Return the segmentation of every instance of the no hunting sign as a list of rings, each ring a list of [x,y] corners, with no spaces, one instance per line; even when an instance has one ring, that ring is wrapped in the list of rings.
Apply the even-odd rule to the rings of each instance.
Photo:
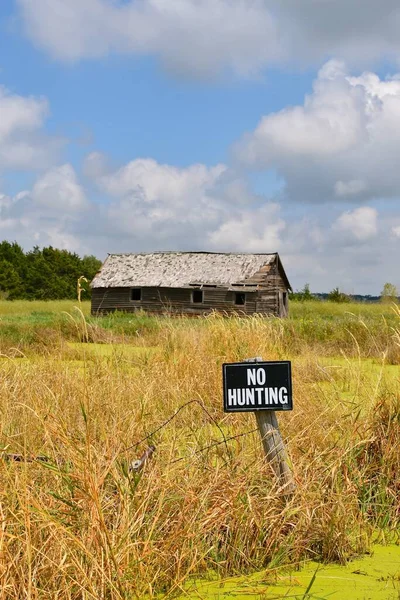
[[[292,397],[291,361],[267,361],[269,362],[241,363],[231,363],[223,365],[224,412],[251,412],[260,410],[281,411],[293,410]]]

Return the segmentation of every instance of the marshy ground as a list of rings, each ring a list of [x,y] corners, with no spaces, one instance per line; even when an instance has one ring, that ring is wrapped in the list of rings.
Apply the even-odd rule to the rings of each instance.
[[[396,307],[319,303],[292,304],[289,320],[212,316],[194,319],[115,314],[100,318],[89,317],[89,304],[0,302],[0,399],[2,460],[0,464],[0,598],[146,598],[154,595],[211,598],[239,597],[318,597],[390,599],[399,597],[400,449],[400,317]],[[291,500],[285,501],[263,456],[253,415],[225,415],[222,411],[221,364],[253,356],[293,360],[294,411],[278,417],[291,459],[297,488]],[[141,474],[130,473],[128,465],[152,443],[158,449]],[[47,462],[16,462],[5,459],[9,453],[47,457]],[[370,562],[378,558],[385,566],[378,575]],[[349,596],[332,585],[344,579]],[[187,403],[167,425],[159,427]],[[318,571],[308,596],[305,590]]]

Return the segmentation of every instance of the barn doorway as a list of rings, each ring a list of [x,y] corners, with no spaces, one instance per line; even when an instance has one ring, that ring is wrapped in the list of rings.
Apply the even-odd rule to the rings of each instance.
[[[286,291],[280,291],[278,292],[279,298],[279,316],[282,317],[287,317],[288,315],[288,308],[289,310],[288,301],[288,292]]]

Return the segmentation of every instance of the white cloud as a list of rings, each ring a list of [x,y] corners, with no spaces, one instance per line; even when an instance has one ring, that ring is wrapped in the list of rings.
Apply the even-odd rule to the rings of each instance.
[[[75,61],[81,58],[96,58],[112,52],[158,55],[167,69],[193,77],[213,76],[225,68],[230,68],[239,73],[246,74],[256,71],[276,52],[275,29],[272,15],[265,9],[264,0],[167,0],[129,0],[122,3],[110,0],[50,0],[18,0],[26,32],[34,41],[58,58],[68,61]]]
[[[58,147],[59,142],[44,135],[42,129],[49,110],[47,101],[43,98],[25,97],[12,93],[3,86],[0,86],[0,171],[7,168],[35,168],[47,166]]]
[[[321,69],[313,87],[313,93],[305,99],[304,106],[290,107],[263,117],[256,129],[245,141],[241,150],[242,157],[246,162],[269,166],[289,157],[302,157],[312,159],[319,157],[323,159],[330,156],[345,152],[361,141],[367,141],[365,129],[365,114],[361,90],[349,84],[345,76],[342,64],[332,60]]]
[[[288,56],[311,62],[323,60],[330,56],[336,56],[353,64],[365,64],[382,59],[397,59],[400,54],[400,40],[398,34],[400,23],[400,7],[397,0],[383,0],[379,2],[373,0],[304,0],[296,3],[291,0],[267,0],[265,5],[274,9],[282,37],[281,44],[285,45]]]
[[[37,244],[43,246],[51,244],[59,248],[64,248],[78,252],[87,252],[81,221],[85,219],[91,207],[85,196],[83,189],[78,182],[73,168],[68,164],[50,170],[42,174],[36,181],[31,190],[22,191],[12,197],[0,193],[0,239],[16,240],[27,249]]]
[[[162,165],[151,159],[137,159],[114,171],[110,171],[104,160],[98,154],[87,157],[86,173],[95,172],[95,180],[100,189],[112,197],[111,202],[102,208],[102,221],[112,234],[115,243],[121,249],[206,249],[254,251],[270,251],[280,243],[279,236],[284,227],[284,222],[280,216],[278,206],[252,193],[244,180],[236,178],[223,164],[210,167],[198,163],[185,168]],[[100,174],[101,165],[105,168],[105,174]]]
[[[85,175],[89,178],[94,179],[99,179],[107,174],[112,173],[112,168],[109,166],[108,161],[105,155],[99,152],[93,152],[85,158],[83,165],[83,171]]]
[[[67,213],[80,212],[89,206],[83,190],[79,184],[74,170],[71,165],[66,164],[61,166],[53,168],[45,173],[36,181],[32,191],[32,199],[38,205],[58,212]]]
[[[26,98],[16,95],[12,95],[4,86],[0,86],[0,112],[1,116],[0,125],[0,140],[4,140],[8,137],[20,130],[24,131],[37,129],[41,126],[48,111],[48,106],[45,99]]]
[[[358,195],[367,190],[367,186],[365,182],[360,180],[352,180],[345,182],[341,181],[337,181],[334,187],[336,195],[340,197],[343,196],[354,196]]]
[[[241,210],[232,216],[227,218],[216,230],[210,233],[209,237],[210,247],[215,250],[226,251],[266,252],[279,250],[282,245],[281,235],[285,228],[285,221],[281,218],[279,205],[274,203],[269,203],[259,208],[253,208],[253,210]]]
[[[312,215],[304,208],[282,205],[253,193],[246,182],[223,165],[208,167],[202,164],[181,168],[160,164],[150,159],[138,159],[112,171],[103,158],[91,156],[88,163],[92,168],[94,158],[98,161],[93,182],[102,192],[101,202],[89,201],[76,174],[69,164],[51,169],[39,176],[31,190],[22,191],[13,197],[0,194],[0,239],[16,240],[29,250],[34,245],[52,245],[80,253],[94,253],[102,259],[107,252],[160,250],[164,249],[266,252],[279,250],[292,285],[298,289],[309,281],[312,291],[328,291],[337,285],[349,292],[377,293],[385,280],[396,281],[400,238],[398,214],[378,213],[374,207],[364,206],[339,213],[334,207],[317,207]]]
[[[400,238],[400,225],[398,226],[393,227],[391,231],[393,235],[397,238]]]
[[[352,211],[347,211],[340,215],[333,226],[333,231],[349,234],[353,238],[361,242],[369,240],[377,235],[378,229],[377,219],[378,215],[376,209],[369,207],[360,207]]]
[[[312,292],[328,292],[336,287],[348,293],[379,294],[385,281],[393,281],[397,286],[400,282],[400,276],[397,265],[400,248],[400,239],[392,235],[393,215],[389,215],[384,211],[378,212],[376,208],[363,206],[356,209],[343,212],[339,214],[336,208],[328,207],[314,211],[315,215],[298,220],[289,220],[288,211],[286,215],[286,228],[282,236],[281,255],[290,280],[296,289],[301,289],[306,282],[310,283]]]
[[[293,214],[293,206],[286,207],[252,192],[245,180],[240,178],[224,165],[209,167],[198,165],[180,168],[160,164],[150,159],[137,159],[118,169],[111,170],[103,156],[93,155],[88,158],[88,166],[95,172],[94,181],[110,199],[102,204],[96,215],[96,228],[90,227],[85,235],[86,241],[93,248],[101,247],[103,252],[170,250],[200,250],[266,252],[279,250],[293,286],[298,289],[308,281],[314,291],[328,291],[337,285],[350,292],[373,293],[381,276],[394,281],[393,272],[398,240],[389,234],[394,221],[380,219],[376,209],[366,206],[343,212],[330,207],[320,208],[311,217],[308,210],[299,210]]]
[[[276,169],[286,183],[285,197],[302,201],[323,202],[328,200],[352,198],[398,198],[400,188],[400,171],[397,165],[400,148],[400,77],[396,76],[383,80],[373,73],[364,73],[358,77],[349,76],[341,62],[330,61],[321,70],[314,84],[312,94],[306,97],[303,105],[289,108],[263,117],[255,130],[236,145],[236,156],[247,166],[264,169]]]
[[[213,76],[227,67],[247,76],[267,66],[282,62],[296,64],[317,64],[333,55],[352,63],[365,65],[382,60],[397,60],[400,56],[400,7],[397,0],[352,0],[303,0],[299,2],[287,0],[69,0],[17,0],[26,33],[37,44],[59,59],[67,61],[100,57],[114,52],[157,56],[167,69],[175,73],[193,77]]]
[[[98,177],[98,182],[104,190],[113,196],[140,195],[145,192],[143,198],[145,202],[152,203],[163,202],[173,204],[179,204],[191,197],[194,202],[200,191],[202,193],[214,185],[227,168],[222,164],[208,169],[204,164],[197,164],[181,169],[168,165],[161,165],[152,159],[136,159],[114,172]],[[92,154],[87,159],[92,164]]]

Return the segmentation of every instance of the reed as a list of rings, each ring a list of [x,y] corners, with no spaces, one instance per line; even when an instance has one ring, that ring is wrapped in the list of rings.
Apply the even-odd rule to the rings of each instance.
[[[285,321],[256,318],[224,318],[215,315],[202,319],[170,318],[124,315],[95,320],[89,317],[84,302],[80,312],[65,306],[52,312],[53,321],[45,326],[55,335],[40,345],[35,337],[12,349],[1,332],[0,387],[1,438],[0,485],[0,598],[121,599],[178,594],[189,577],[213,572],[223,576],[299,563],[310,558],[343,562],[368,550],[372,541],[397,538],[400,524],[398,493],[400,486],[400,385],[398,369],[388,357],[400,344],[398,313],[368,323],[365,314],[356,329],[348,329],[348,316],[339,315],[333,340],[326,322],[325,339],[312,333],[312,316],[305,325],[300,317]],[[225,415],[222,411],[221,364],[257,355],[267,359],[292,358],[294,378],[294,411],[279,418],[293,466],[297,489],[290,501],[283,500],[270,467],[264,462],[253,415]],[[151,444],[156,445],[156,453],[139,474],[128,467]],[[5,459],[9,453],[48,457],[47,461],[18,462]],[[39,327],[26,307],[26,332]],[[321,315],[315,315],[315,328],[322,332]],[[96,339],[110,352],[97,352]]]

